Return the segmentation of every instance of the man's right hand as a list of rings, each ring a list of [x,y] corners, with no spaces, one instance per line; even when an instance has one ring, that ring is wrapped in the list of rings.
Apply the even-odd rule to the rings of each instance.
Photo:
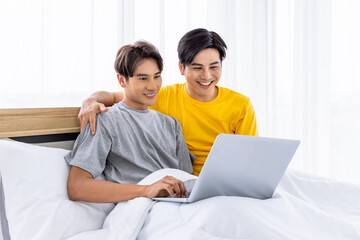
[[[158,181],[150,185],[145,186],[144,196],[148,198],[161,197],[165,197],[169,196],[174,197],[175,193],[177,197],[187,197],[187,191],[185,186],[183,182],[182,181],[171,176],[165,176],[165,177]]]
[[[96,131],[96,114],[100,112],[106,112],[110,109],[106,107],[105,106],[105,105],[96,101],[95,99],[91,98],[87,98],[87,99],[83,101],[82,106],[78,115],[79,121],[80,121],[81,131],[85,128],[88,123],[90,121],[90,125],[91,133],[94,135]]]

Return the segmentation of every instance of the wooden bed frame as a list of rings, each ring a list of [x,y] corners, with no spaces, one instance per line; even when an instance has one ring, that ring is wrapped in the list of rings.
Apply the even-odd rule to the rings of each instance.
[[[22,137],[29,136],[51,135],[58,134],[79,133],[80,129],[80,125],[77,116],[80,109],[79,107],[68,107],[66,108],[31,108],[21,109],[23,108],[15,109],[0,109],[0,138]]]

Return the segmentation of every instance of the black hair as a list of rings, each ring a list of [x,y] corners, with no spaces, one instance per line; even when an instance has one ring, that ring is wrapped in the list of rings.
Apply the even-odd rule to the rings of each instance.
[[[214,48],[218,50],[220,57],[221,63],[225,59],[226,55],[226,51],[227,47],[224,41],[216,32],[210,31],[202,28],[198,28],[188,32],[183,36],[179,42],[178,47],[178,57],[181,64],[185,67],[191,64],[195,56],[202,50],[208,48]]]

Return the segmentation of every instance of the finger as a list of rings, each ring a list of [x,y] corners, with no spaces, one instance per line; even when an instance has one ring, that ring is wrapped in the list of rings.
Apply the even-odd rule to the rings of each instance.
[[[171,187],[174,191],[177,197],[181,197],[182,195],[181,188],[180,190],[179,182],[176,181],[175,183],[171,185]]]
[[[102,104],[100,107],[100,111],[102,112],[106,112],[110,109],[107,107],[106,107]]]
[[[79,116],[80,125],[81,131],[84,129],[85,129],[87,122],[85,121],[83,116],[81,116],[83,115]]]
[[[164,184],[163,190],[164,189],[168,192],[170,197],[174,197],[174,191],[172,187],[170,187],[172,186],[168,184]]]
[[[94,135],[96,131],[96,117],[94,116],[90,118],[90,126],[92,135]]]
[[[86,124],[83,120],[81,123],[81,131],[83,131],[85,129],[86,125]]]
[[[183,197],[187,196],[187,191],[185,186],[183,182],[182,181],[171,176],[167,176],[166,181],[167,181],[172,185],[175,192],[178,197]]]
[[[172,191],[171,192],[166,188],[170,194],[172,197],[175,192],[177,197],[182,197],[186,196],[186,189],[184,183],[180,180],[171,176],[165,176],[164,178],[159,181],[159,182],[163,182],[161,183],[169,185]],[[173,194],[170,193],[173,192]]]
[[[177,197],[183,197],[185,195],[184,191],[183,182],[171,176],[167,176],[162,179],[163,182],[169,184],[172,188],[174,192],[175,192]]]
[[[187,190],[184,183],[181,181],[180,180],[179,185],[181,192],[181,197],[187,197]]]

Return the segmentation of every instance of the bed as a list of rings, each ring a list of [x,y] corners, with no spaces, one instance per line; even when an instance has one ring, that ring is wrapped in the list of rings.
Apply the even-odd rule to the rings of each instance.
[[[43,109],[0,109],[0,239],[68,239],[72,240],[87,239],[199,239],[251,239],[360,239],[360,186],[321,177],[306,174],[289,169],[284,176],[273,197],[265,200],[237,197],[216,197],[189,204],[157,202],[144,198],[140,198],[116,204],[99,204],[70,201],[67,196],[66,185],[69,168],[63,157],[70,150],[79,130],[77,115],[79,108],[47,108]],[[151,174],[138,184],[149,184],[166,175],[170,175],[181,178],[186,176],[183,172],[172,169],[164,169]]]

